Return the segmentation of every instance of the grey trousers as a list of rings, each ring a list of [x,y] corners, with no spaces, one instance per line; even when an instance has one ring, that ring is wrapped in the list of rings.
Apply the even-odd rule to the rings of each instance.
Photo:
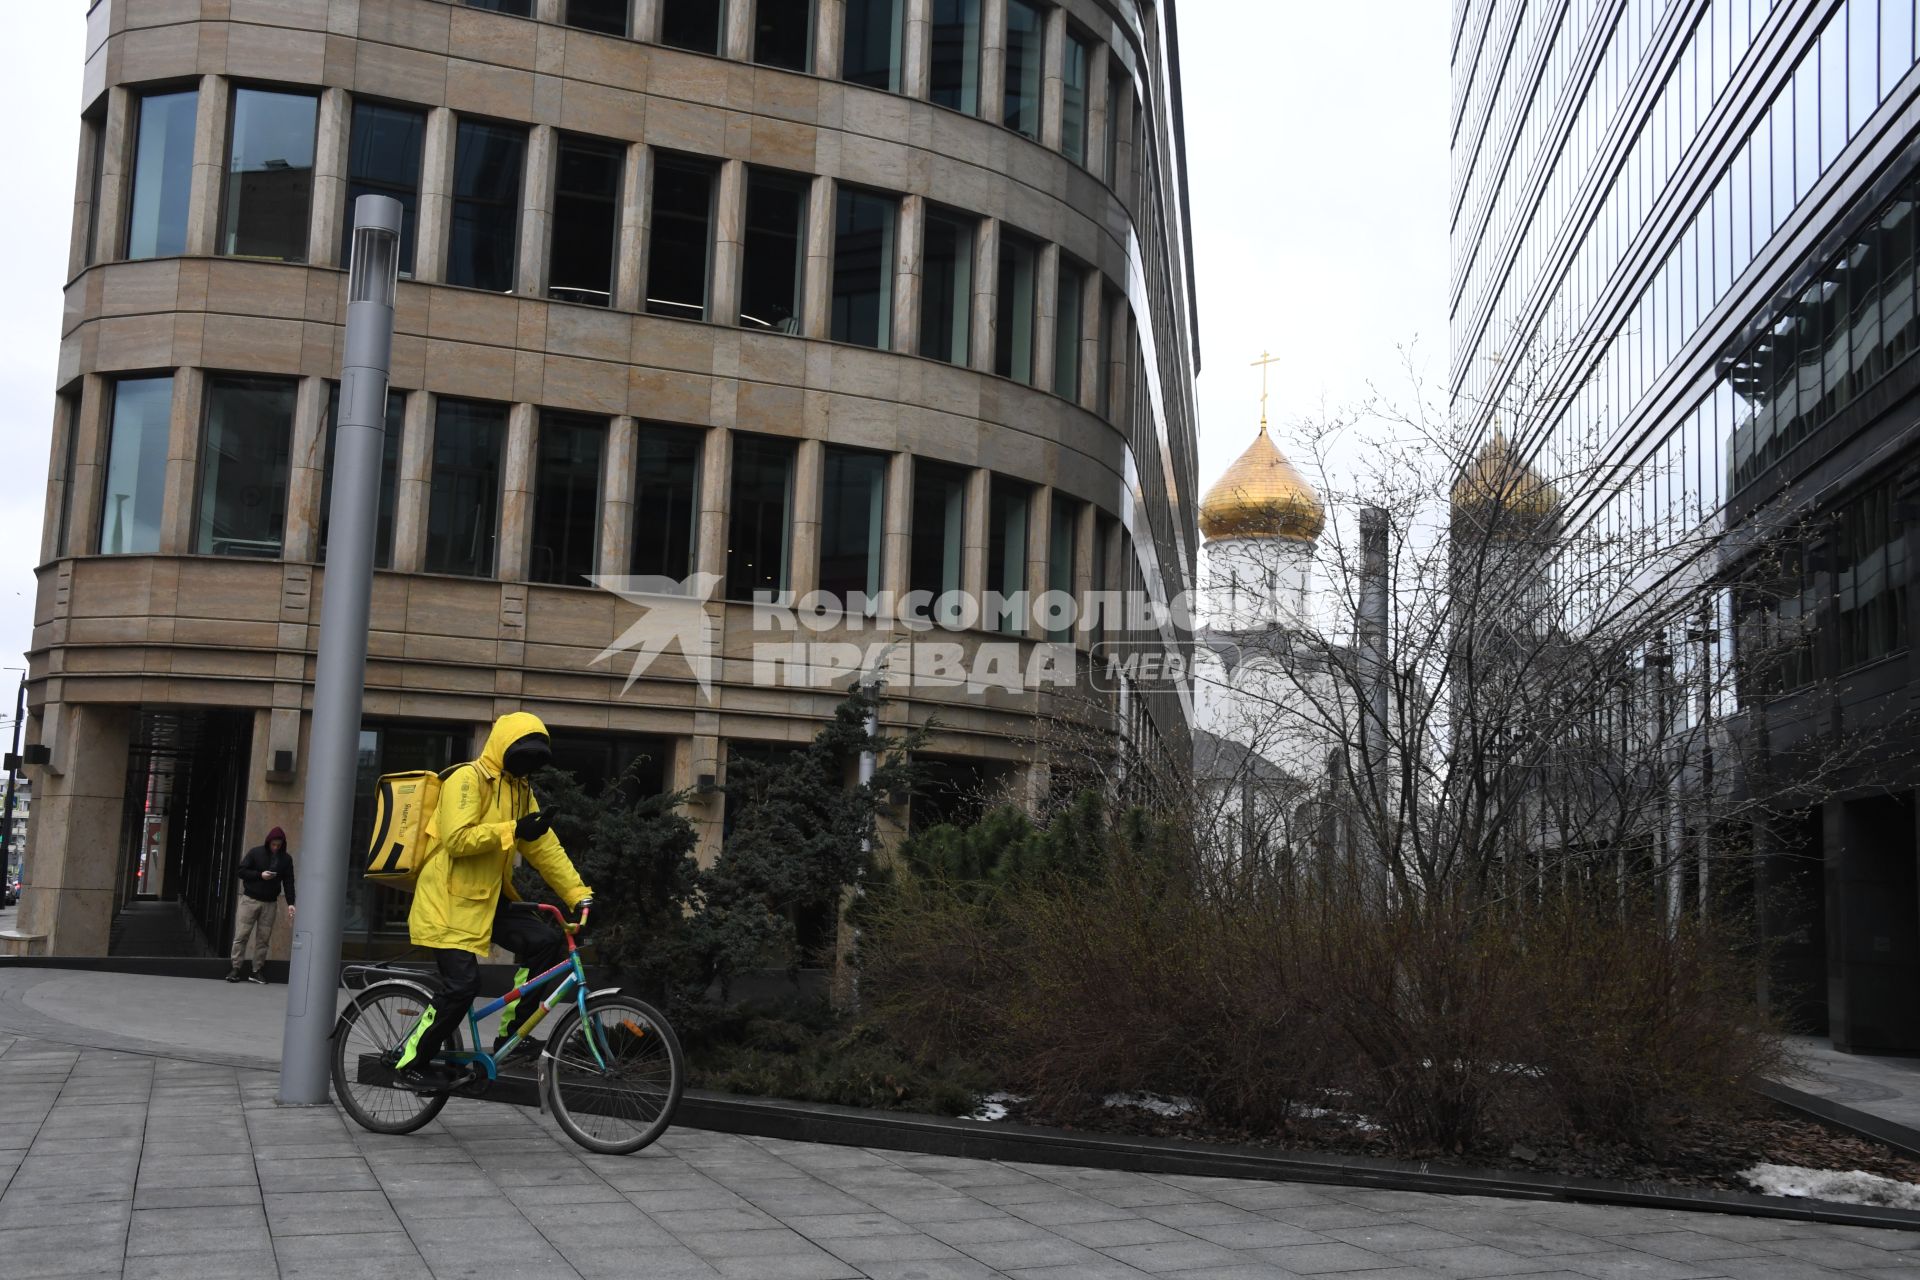
[[[250,962],[255,972],[262,971],[266,962],[276,918],[282,909],[281,901],[260,901],[242,894],[237,905],[231,961],[236,971],[244,960]]]

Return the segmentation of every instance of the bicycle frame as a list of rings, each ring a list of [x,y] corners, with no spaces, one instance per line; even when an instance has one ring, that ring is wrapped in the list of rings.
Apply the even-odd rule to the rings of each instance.
[[[606,1063],[586,1015],[586,1005],[589,989],[574,937],[576,930],[586,924],[585,912],[577,925],[569,925],[560,911],[547,904],[534,904],[543,912],[553,915],[560,923],[568,947],[568,958],[544,973],[530,978],[503,995],[468,1010],[468,1024],[475,1050],[444,1054],[449,1063],[480,1066],[490,1081],[497,1079],[497,1061],[515,1048],[557,1007],[571,994],[587,1032],[587,1040],[598,1065],[605,1071]],[[553,991],[546,996],[516,1034],[499,1046],[497,1054],[481,1048],[480,1021],[564,974]]]

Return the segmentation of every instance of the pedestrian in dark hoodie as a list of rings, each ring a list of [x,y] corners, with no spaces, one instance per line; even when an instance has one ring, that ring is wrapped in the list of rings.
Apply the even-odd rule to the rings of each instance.
[[[246,852],[237,868],[242,890],[237,906],[228,982],[248,981],[265,984],[264,969],[277,913],[276,906],[284,886],[287,917],[291,923],[295,910],[295,873],[283,830],[275,826],[268,833],[264,843]]]

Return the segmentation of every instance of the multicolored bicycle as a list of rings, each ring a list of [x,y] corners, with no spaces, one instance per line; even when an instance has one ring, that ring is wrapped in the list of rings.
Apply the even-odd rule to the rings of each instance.
[[[358,1124],[376,1133],[403,1134],[418,1130],[436,1117],[452,1096],[482,1096],[499,1077],[499,1062],[556,1009],[565,1009],[537,1063],[539,1102],[575,1142],[599,1154],[630,1154],[654,1142],[669,1126],[682,1094],[687,1073],[681,1046],[666,1019],[650,1005],[615,988],[589,990],[574,933],[587,922],[569,923],[557,908],[542,904],[566,932],[568,960],[469,1012],[466,1030],[457,1029],[439,1059],[464,1077],[448,1092],[418,1094],[397,1085],[391,1063],[435,993],[415,971],[384,963],[346,967],[347,985],[362,987],[341,1012],[333,1036],[332,1080],[341,1105]],[[492,1053],[481,1048],[480,1021],[558,978],[557,984],[517,1034]]]

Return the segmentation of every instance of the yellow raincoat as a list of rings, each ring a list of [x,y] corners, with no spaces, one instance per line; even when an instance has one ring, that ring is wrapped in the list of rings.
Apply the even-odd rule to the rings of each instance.
[[[409,938],[416,946],[466,950],[485,957],[490,952],[493,923],[500,897],[518,901],[511,877],[516,853],[524,857],[571,909],[592,893],[580,878],[557,837],[550,830],[533,842],[517,842],[514,835],[516,820],[541,808],[529,784],[505,774],[502,761],[507,748],[526,735],[548,732],[538,717],[525,712],[505,715],[494,724],[479,759],[459,768],[443,781],[438,807],[429,831],[439,846],[419,875],[409,915]]]

